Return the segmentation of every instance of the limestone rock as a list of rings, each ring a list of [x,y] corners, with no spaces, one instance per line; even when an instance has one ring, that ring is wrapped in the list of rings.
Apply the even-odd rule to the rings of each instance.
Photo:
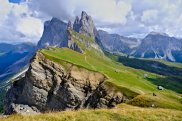
[[[22,114],[32,114],[41,112],[54,111],[61,111],[69,109],[74,110],[81,108],[102,108],[113,107],[117,104],[122,102],[127,98],[121,92],[117,92],[104,84],[105,80],[107,79],[103,74],[78,67],[70,63],[65,62],[66,66],[65,67],[45,58],[45,56],[39,52],[38,52],[31,61],[30,67],[26,74],[26,76],[18,81],[14,82],[12,86],[7,93],[5,101],[5,114],[19,113]]]

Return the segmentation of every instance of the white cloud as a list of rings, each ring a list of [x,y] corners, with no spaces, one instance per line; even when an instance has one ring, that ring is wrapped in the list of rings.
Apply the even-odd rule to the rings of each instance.
[[[104,29],[110,32],[116,32],[123,35],[127,35],[127,36],[136,34],[141,35],[145,35],[151,31],[155,31],[166,32],[171,35],[180,36],[181,31],[175,32],[181,28],[182,28],[179,23],[177,18],[179,17],[182,10],[182,0],[139,0],[141,1],[135,0],[63,0],[50,0],[52,1],[46,0],[30,0],[30,6],[34,9],[50,16],[54,16],[59,18],[63,20],[67,20],[69,19],[73,21],[76,15],[80,15],[81,11],[84,10],[93,17],[96,24],[98,28]],[[178,26],[175,25],[178,23]]]
[[[41,34],[42,34],[43,24],[41,20],[33,16],[32,17],[33,11],[29,9],[27,3],[25,2],[18,4],[9,3],[8,0],[0,0],[0,34],[0,43],[1,41],[10,42],[25,42],[29,41],[33,42],[37,42],[40,38]]]
[[[150,10],[148,10],[144,11],[141,17],[142,22],[150,24],[151,23],[155,23],[158,18],[158,10],[152,9]]]
[[[74,16],[80,15],[81,11],[83,11],[83,10],[89,13],[93,17],[97,24],[106,24],[104,23],[111,24],[122,24],[126,23],[126,16],[131,9],[131,5],[127,2],[123,1],[119,1],[117,2],[114,0],[64,0],[66,1],[60,0],[51,0],[53,1],[47,0],[48,1],[42,0],[33,0],[28,4],[33,8],[41,11],[44,13],[46,13],[51,16],[57,17],[64,20],[66,19],[66,20],[70,19],[72,20],[76,17]]]
[[[35,37],[35,38],[40,36],[42,34],[42,30],[43,26],[41,20],[33,17],[24,17],[26,18],[22,18],[17,25],[16,30],[21,33],[27,36],[28,37]]]
[[[131,35],[135,33],[136,35],[139,34],[143,33],[143,35],[145,35],[151,31],[155,31],[169,34],[169,35],[178,37],[182,37],[182,32],[180,28],[182,28],[182,26],[179,21],[182,9],[182,0],[139,0],[141,1],[135,0],[129,0],[132,6],[132,14],[129,15],[127,19],[127,23],[123,26],[122,25],[122,30],[127,30],[122,33],[120,30],[120,34],[125,34],[126,33],[130,35],[131,33]],[[138,25],[142,24],[143,27],[142,28]],[[134,16],[133,18],[131,17]]]
[[[0,0],[0,4],[1,2],[0,7],[0,22],[2,23],[5,19],[6,18],[8,13],[9,13],[11,9],[11,5],[9,4],[7,0]],[[1,24],[0,23],[0,25],[1,25]]]

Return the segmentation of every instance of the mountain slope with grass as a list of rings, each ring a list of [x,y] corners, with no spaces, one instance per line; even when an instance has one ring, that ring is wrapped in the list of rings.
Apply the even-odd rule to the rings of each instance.
[[[109,79],[105,82],[110,86],[112,86],[117,88],[122,91],[126,91],[126,93],[130,90],[128,94],[130,95],[137,93],[141,95],[136,98],[141,100],[135,104],[135,100],[127,102],[134,105],[138,105],[146,107],[151,107],[153,103],[157,105],[154,106],[158,107],[171,108],[176,108],[181,110],[182,107],[181,102],[181,94],[179,94],[171,90],[166,89],[162,91],[157,90],[157,85],[148,80],[148,79],[149,78],[153,79],[156,79],[161,78],[161,75],[141,70],[131,68],[115,62],[109,59],[103,55],[98,55],[98,53],[93,51],[88,51],[88,53],[84,54],[80,54],[76,52],[66,48],[62,49],[58,49],[48,50],[42,50],[42,53],[50,59],[52,59],[57,62],[58,62],[63,59],[64,60],[92,70],[104,73],[108,78]],[[156,97],[151,94],[156,93],[157,95]],[[146,73],[148,77],[146,79],[145,75]],[[146,105],[142,103],[145,101]]]

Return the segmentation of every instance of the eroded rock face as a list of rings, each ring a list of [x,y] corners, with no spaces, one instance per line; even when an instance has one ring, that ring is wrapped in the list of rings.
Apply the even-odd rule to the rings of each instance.
[[[63,65],[66,65],[66,68],[60,65],[45,58],[43,54],[37,53],[35,57],[32,59],[31,64],[27,72],[25,77],[18,81],[14,83],[10,89],[7,93],[5,101],[5,108],[6,114],[18,113],[23,114],[33,114],[38,112],[57,111],[61,111],[69,109],[73,109],[73,110],[81,108],[101,108],[112,107],[119,103],[123,102],[126,98],[121,92],[117,92],[110,88],[105,85],[104,82],[106,78],[103,74],[96,72],[90,71],[65,62]]]

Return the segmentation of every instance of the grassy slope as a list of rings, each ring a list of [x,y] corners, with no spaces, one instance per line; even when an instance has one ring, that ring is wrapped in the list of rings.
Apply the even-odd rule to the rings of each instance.
[[[42,114],[30,116],[27,116],[13,115],[7,118],[0,118],[1,121],[144,121],[142,120],[149,121],[159,121],[157,120],[164,121],[181,121],[182,119],[182,112],[180,111],[168,109],[153,109],[141,108],[130,106],[123,104],[119,106],[118,107],[118,108],[107,110],[108,109],[89,110],[68,111],[53,113]]]
[[[76,34],[78,33],[73,33],[74,37],[73,38],[80,46],[85,51],[84,55],[67,48],[54,48],[47,50],[42,50],[41,52],[48,58],[54,61],[63,65],[65,61],[87,69],[100,72],[104,74],[108,77],[108,79],[106,83],[110,85],[110,86],[114,86],[116,87],[127,95],[131,97],[136,96],[136,92],[142,95],[137,97],[136,100],[131,100],[134,102],[127,102],[134,105],[146,106],[150,106],[153,104],[158,107],[167,108],[172,108],[182,110],[182,101],[181,97],[182,95],[166,89],[167,90],[159,91],[157,88],[157,86],[143,76],[146,74],[151,78],[153,79],[157,79],[162,76],[160,75],[159,75],[141,70],[135,69],[128,67],[125,66],[120,63],[113,61],[106,57],[101,53],[94,49],[85,49],[85,46],[81,44],[79,40],[78,39],[80,35]],[[146,103],[146,105],[142,105],[138,103],[138,100],[143,100],[144,104]],[[153,92],[157,94],[157,96],[156,97],[152,96]],[[81,34],[81,38],[86,40],[88,37],[84,38],[83,34],[82,36]],[[92,43],[94,41],[88,40]],[[147,104],[149,102],[151,105]]]

